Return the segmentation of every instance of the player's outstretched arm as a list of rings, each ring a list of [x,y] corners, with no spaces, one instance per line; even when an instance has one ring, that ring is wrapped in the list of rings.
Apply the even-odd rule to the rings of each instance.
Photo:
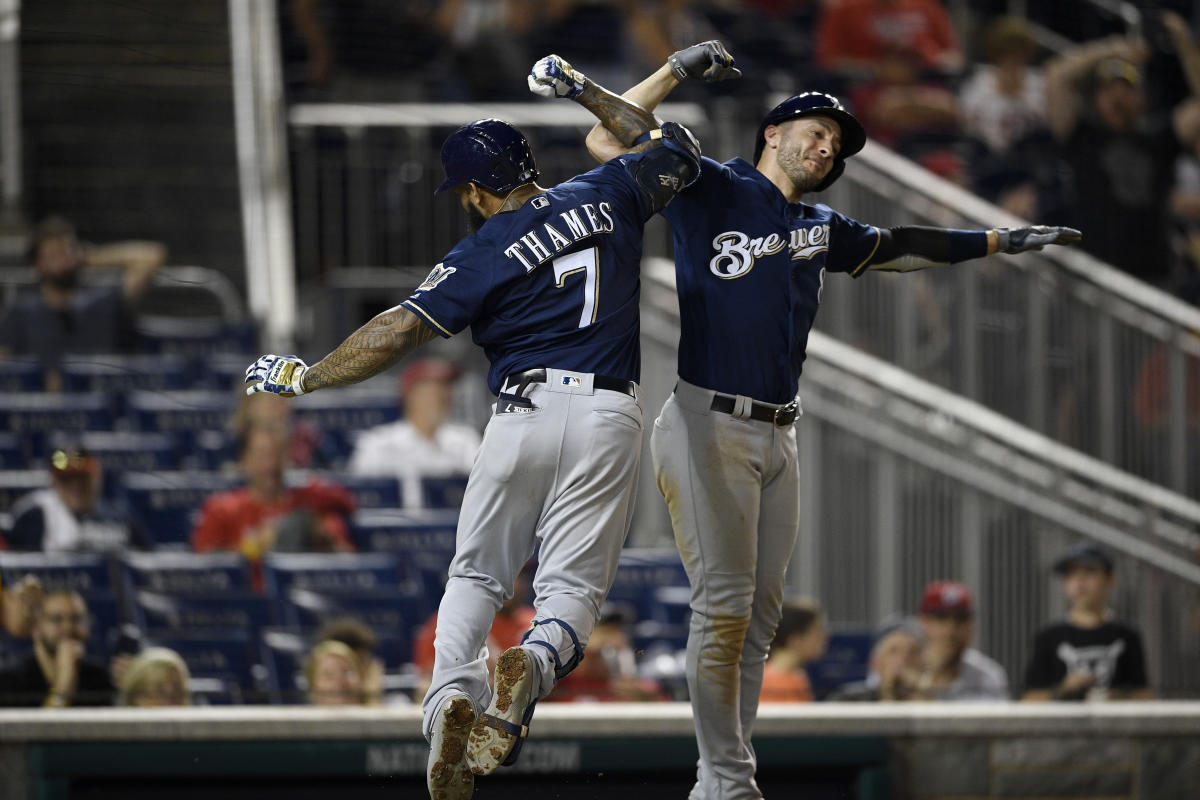
[[[664,65],[621,96],[652,113],[674,88],[685,79],[698,79],[708,82],[713,82],[741,77],[741,71],[734,66],[734,59],[719,40],[711,40],[696,44],[672,54]],[[598,123],[588,134],[585,141],[588,151],[600,162],[604,162],[628,151],[621,142],[603,123]]]
[[[291,397],[321,389],[351,385],[376,375],[394,365],[418,347],[436,337],[436,332],[416,315],[401,306],[397,306],[378,315],[348,337],[323,359],[310,367],[297,356],[265,355],[249,367],[246,372],[247,394],[265,391]]]
[[[1049,245],[1070,245],[1079,243],[1083,237],[1080,231],[1068,227],[1048,226],[1035,226],[1013,229],[999,228],[982,231],[946,229],[918,226],[903,226],[881,231],[880,243],[870,261],[869,269],[879,271],[910,271],[956,263],[997,253],[1016,254],[1042,249]]]
[[[529,89],[538,96],[567,98],[575,101],[593,113],[619,144],[623,152],[640,149],[635,144],[636,140],[659,126],[655,116],[649,111],[634,102],[616,95],[588,78],[560,56],[549,55],[536,62],[527,78]]]

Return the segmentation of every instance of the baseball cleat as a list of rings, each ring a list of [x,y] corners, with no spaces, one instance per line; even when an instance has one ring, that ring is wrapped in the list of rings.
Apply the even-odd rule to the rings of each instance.
[[[474,794],[474,776],[468,765],[466,754],[467,740],[476,718],[470,700],[464,694],[453,694],[444,701],[438,711],[432,727],[427,773],[427,787],[432,800],[468,800]]]
[[[493,698],[488,708],[471,730],[468,743],[467,756],[471,771],[477,775],[489,775],[501,766],[508,766],[515,763],[528,732],[528,725],[532,717],[536,703],[533,698],[534,668],[530,657],[521,647],[513,647],[501,654],[495,668]]]

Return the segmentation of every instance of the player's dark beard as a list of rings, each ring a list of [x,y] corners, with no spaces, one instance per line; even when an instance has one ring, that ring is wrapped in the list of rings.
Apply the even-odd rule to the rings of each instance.
[[[487,219],[479,209],[472,204],[468,204],[467,209],[469,231],[472,233],[477,232],[487,220]]]
[[[802,194],[813,191],[823,178],[817,177],[804,163],[804,154],[797,148],[789,148],[781,149],[777,156],[777,162],[791,181]]]

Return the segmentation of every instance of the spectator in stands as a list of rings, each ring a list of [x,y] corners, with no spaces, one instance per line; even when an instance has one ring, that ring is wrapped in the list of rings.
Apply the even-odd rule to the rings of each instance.
[[[420,478],[470,473],[481,440],[479,433],[471,427],[447,421],[450,412],[453,383],[461,372],[452,362],[436,359],[425,358],[414,361],[403,370],[400,379],[400,396],[403,408],[403,419],[361,432],[349,462],[349,471],[356,475],[393,475],[402,483],[402,502],[407,508],[424,506]]]
[[[10,706],[59,708],[70,706],[104,706],[113,704],[113,690],[108,671],[104,665],[88,658],[85,653],[91,622],[84,598],[76,591],[58,590],[43,594],[33,622],[33,652],[0,673],[0,706]]]
[[[615,611],[601,615],[589,640],[583,660],[576,669],[557,684],[553,693],[545,699],[554,702],[656,702],[670,699],[656,681],[638,676],[634,650],[628,634],[628,620],[624,614]]]
[[[964,56],[945,7],[937,0],[844,0],[826,5],[817,23],[815,59],[822,68],[852,80],[878,78],[885,54],[912,55],[921,71],[951,74],[959,72],[964,65]]]
[[[992,154],[1003,154],[1023,138],[1047,129],[1045,79],[1042,71],[1032,65],[1038,48],[1027,21],[1016,17],[999,17],[989,24],[983,35],[983,49],[989,63],[978,66],[959,92],[963,131],[985,146]]]
[[[193,548],[199,552],[226,550],[241,552],[253,565],[256,586],[261,587],[261,558],[270,550],[289,551],[345,552],[353,550],[347,526],[347,518],[355,509],[354,499],[346,489],[314,477],[301,488],[288,488],[285,484],[284,438],[269,429],[256,428],[247,432],[241,443],[240,466],[247,480],[245,487],[219,493],[206,500],[192,534]]]
[[[768,659],[765,665],[760,698],[762,702],[805,702],[814,700],[812,688],[804,666],[821,658],[828,644],[823,612],[815,600],[806,599],[784,604],[781,619],[770,647]]]
[[[188,687],[190,675],[185,663],[176,651],[161,647],[152,647],[143,651],[129,664],[120,681],[118,700],[120,705],[140,707],[159,707],[192,705]]]
[[[150,549],[153,544],[146,531],[102,498],[103,472],[100,460],[78,444],[68,444],[52,452],[49,462],[51,487],[35,490],[13,504],[13,524],[3,537],[8,549],[22,551],[65,552],[85,551],[118,552],[131,548]]]
[[[1050,127],[1075,175],[1077,225],[1087,233],[1084,249],[1143,280],[1164,288],[1172,282],[1172,259],[1168,245],[1167,214],[1175,160],[1180,151],[1193,148],[1200,139],[1200,102],[1195,93],[1164,116],[1148,114],[1141,67],[1150,53],[1143,40],[1114,37],[1076,47],[1051,60],[1046,67],[1047,112]]]
[[[917,54],[899,48],[881,53],[875,63],[873,75],[855,82],[848,95],[858,117],[871,132],[871,137],[913,158],[954,145],[958,129],[959,111],[955,94],[937,82],[924,79],[921,72],[921,60]]]
[[[12,637],[20,639],[29,637],[32,633],[33,623],[42,598],[42,587],[40,582],[35,576],[27,575],[13,586],[0,588],[0,627]]]
[[[1026,691],[1022,699],[1030,701],[1063,700],[1146,699],[1151,697],[1140,635],[1134,628],[1115,620],[1107,600],[1115,584],[1114,563],[1110,555],[1100,546],[1084,541],[1069,548],[1054,564],[1054,571],[1062,577],[1063,590],[1070,605],[1067,620],[1048,625],[1036,634],[1032,656],[1026,672]]]
[[[287,463],[298,468],[313,468],[325,460],[321,452],[319,434],[311,425],[293,415],[293,405],[284,398],[268,393],[245,394],[244,382],[236,384],[237,406],[231,420],[231,431],[235,440],[240,442],[253,428],[266,429],[284,437],[287,445]]]
[[[378,643],[378,636],[368,625],[350,616],[331,620],[321,626],[315,637],[317,642],[336,641],[346,645],[354,652],[359,663],[362,677],[362,685],[363,705],[380,705],[384,700],[383,688],[384,662],[375,654]]]
[[[81,244],[72,225],[60,217],[51,217],[40,223],[33,233],[30,256],[38,277],[38,290],[20,296],[8,307],[0,320],[0,355],[32,355],[39,359],[45,373],[45,389],[58,392],[62,389],[61,362],[65,354],[86,354],[127,351],[134,345],[133,311],[166,258],[166,250],[159,242],[133,241],[91,246]],[[123,268],[123,277],[120,286],[81,287],[84,268]]]
[[[926,586],[921,603],[919,621],[925,637],[922,654],[923,670],[917,687],[922,699],[957,701],[1001,701],[1010,700],[1007,673],[997,662],[969,646],[974,634],[974,612],[972,595],[967,585],[954,581],[935,581]]]
[[[530,561],[519,573],[515,581],[513,594],[501,607],[495,617],[485,643],[489,656],[488,670],[491,675],[495,666],[495,661],[504,650],[519,645],[525,632],[529,630],[536,613],[531,603],[532,599],[531,577],[534,568]],[[438,617],[436,610],[421,626],[414,635],[413,661],[419,675],[418,686],[414,696],[421,698],[425,693],[432,675],[436,653],[435,638]]]
[[[367,705],[363,667],[354,651],[347,645],[339,641],[327,640],[319,643],[312,649],[305,663],[304,672],[307,681],[309,703],[316,705]]]
[[[908,619],[883,626],[877,635],[869,657],[868,674],[865,680],[848,684],[838,688],[828,699],[845,702],[904,701],[918,699],[918,687],[922,672],[922,631]]]

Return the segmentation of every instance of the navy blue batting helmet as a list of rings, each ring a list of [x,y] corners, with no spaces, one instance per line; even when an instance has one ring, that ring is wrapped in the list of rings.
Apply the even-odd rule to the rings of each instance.
[[[520,131],[511,125],[498,119],[482,119],[461,127],[447,138],[441,150],[441,158],[447,178],[436,190],[436,194],[466,182],[473,182],[498,194],[504,194],[523,184],[536,179],[539,175],[528,141]]]
[[[866,143],[866,132],[854,116],[849,113],[835,96],[821,92],[804,92],[784,100],[766,115],[759,127],[755,144],[754,163],[758,163],[765,145],[765,130],[769,125],[778,124],[792,119],[809,116],[824,116],[835,120],[841,128],[841,146],[830,172],[813,191],[821,191],[833,183],[844,171],[844,159],[859,152]]]

